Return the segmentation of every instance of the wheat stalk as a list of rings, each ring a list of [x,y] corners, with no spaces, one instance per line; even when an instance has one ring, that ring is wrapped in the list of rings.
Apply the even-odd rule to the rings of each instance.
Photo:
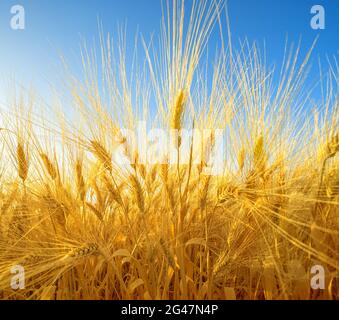
[[[176,265],[172,255],[166,243],[163,238],[160,238],[160,244],[163,251],[166,259],[168,263],[172,268],[174,270],[176,267]]]

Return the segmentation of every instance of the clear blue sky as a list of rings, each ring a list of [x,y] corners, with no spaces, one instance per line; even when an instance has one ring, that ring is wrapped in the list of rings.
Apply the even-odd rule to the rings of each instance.
[[[0,0],[0,95],[4,94],[4,85],[9,78],[15,76],[17,81],[26,85],[31,83],[36,87],[46,89],[46,81],[55,81],[55,75],[59,72],[58,63],[59,52],[63,53],[68,61],[74,62],[78,56],[81,36],[88,40],[98,36],[97,19],[101,20],[105,30],[114,33],[117,29],[117,25],[127,22],[128,30],[128,39],[132,45],[137,27],[144,36],[158,32],[160,24],[161,12],[160,0]],[[282,58],[287,34],[290,41],[298,41],[302,36],[302,52],[305,53],[317,35],[321,36],[313,56],[313,62],[317,62],[319,56],[323,61],[327,55],[331,56],[338,55],[339,45],[339,0],[229,0],[228,5],[233,39],[246,38],[261,43],[265,40],[270,65],[277,62]],[[12,31],[9,23],[11,18],[10,7],[16,4],[23,5],[26,11],[26,29],[22,31]],[[310,10],[312,6],[318,4],[323,5],[326,11],[326,30],[316,31],[310,28],[311,15]],[[215,46],[219,40],[216,35],[211,38],[210,45]],[[192,0],[186,0],[188,8]],[[0,96],[0,102],[5,100]]]

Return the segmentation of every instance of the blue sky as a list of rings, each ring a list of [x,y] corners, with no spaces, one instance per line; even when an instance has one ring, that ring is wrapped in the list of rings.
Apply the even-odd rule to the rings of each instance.
[[[159,31],[161,12],[160,0],[27,0],[0,0],[0,102],[4,101],[4,95],[10,78],[15,77],[16,81],[26,86],[31,84],[39,90],[47,90],[47,83],[56,81],[57,75],[61,76],[59,65],[59,53],[63,53],[68,62],[77,63],[79,55],[79,48],[82,37],[88,40],[98,36],[97,19],[102,21],[105,31],[116,32],[118,24],[128,23],[128,39],[132,45],[137,28],[144,35],[155,34]],[[316,64],[318,57],[324,62],[327,55],[331,57],[338,54],[339,46],[339,0],[229,0],[228,4],[233,40],[248,38],[261,44],[265,41],[269,64],[278,63],[282,57],[287,34],[290,42],[297,42],[302,36],[302,53],[306,52],[317,35],[320,37],[312,59]],[[13,31],[10,27],[11,16],[10,7],[17,4],[24,6],[26,13],[26,29],[22,31]],[[326,11],[326,29],[317,31],[310,28],[311,12],[311,7],[317,4],[323,5]],[[219,41],[216,33],[210,40],[210,46],[215,47]],[[190,7],[191,0],[187,0],[187,7]],[[318,75],[317,70],[313,69],[314,75]]]

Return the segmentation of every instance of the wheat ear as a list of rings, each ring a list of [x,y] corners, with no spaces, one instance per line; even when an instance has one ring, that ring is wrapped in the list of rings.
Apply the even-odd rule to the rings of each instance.
[[[180,130],[182,123],[182,118],[184,111],[185,98],[185,94],[184,90],[180,90],[176,98],[174,106],[172,112],[171,125],[171,129]]]
[[[112,159],[109,153],[105,148],[105,147],[101,145],[98,141],[93,140],[89,143],[91,143],[91,148],[93,153],[102,164],[104,165],[105,169],[109,171],[110,173],[112,170]]]
[[[28,163],[24,149],[23,144],[19,143],[18,144],[17,149],[17,153],[18,171],[19,177],[21,178],[24,183],[27,178],[28,172]]]
[[[47,171],[52,180],[55,180],[57,177],[57,171],[54,165],[47,155],[44,153],[40,153],[40,156]]]

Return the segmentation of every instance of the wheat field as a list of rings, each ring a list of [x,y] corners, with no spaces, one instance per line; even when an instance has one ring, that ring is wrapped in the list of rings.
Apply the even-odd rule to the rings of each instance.
[[[31,93],[21,93],[12,100],[9,110],[1,109],[0,140],[0,299],[85,300],[182,299],[205,300],[339,299],[339,189],[338,66],[335,60],[319,80],[323,95],[320,103],[314,103],[305,87],[312,49],[302,58],[298,48],[287,48],[280,69],[267,67],[264,54],[258,45],[244,41],[239,48],[235,48],[229,27],[224,28],[225,9],[224,1],[195,1],[191,12],[186,12],[184,1],[174,1],[164,11],[160,41],[156,44],[140,38],[130,65],[126,61],[126,46],[122,31],[117,38],[100,33],[100,53],[84,45],[81,55],[84,76],[76,77],[67,65],[65,71],[66,89],[70,97],[66,106],[59,95],[51,104],[44,104]],[[163,145],[143,135],[141,144],[133,144],[130,133],[137,131],[140,121],[147,122],[147,127],[178,133],[171,143],[171,154],[162,151]],[[217,174],[205,171],[214,161],[213,155],[217,145],[216,130],[223,131],[222,170]],[[312,267],[318,265],[325,269],[325,288],[316,291],[311,285]],[[25,272],[25,286],[19,290],[11,288],[12,266],[21,266]],[[220,45],[213,57],[208,52],[209,36],[215,31],[223,35]],[[190,129],[200,133],[198,143],[193,135],[185,140],[183,132]]]

